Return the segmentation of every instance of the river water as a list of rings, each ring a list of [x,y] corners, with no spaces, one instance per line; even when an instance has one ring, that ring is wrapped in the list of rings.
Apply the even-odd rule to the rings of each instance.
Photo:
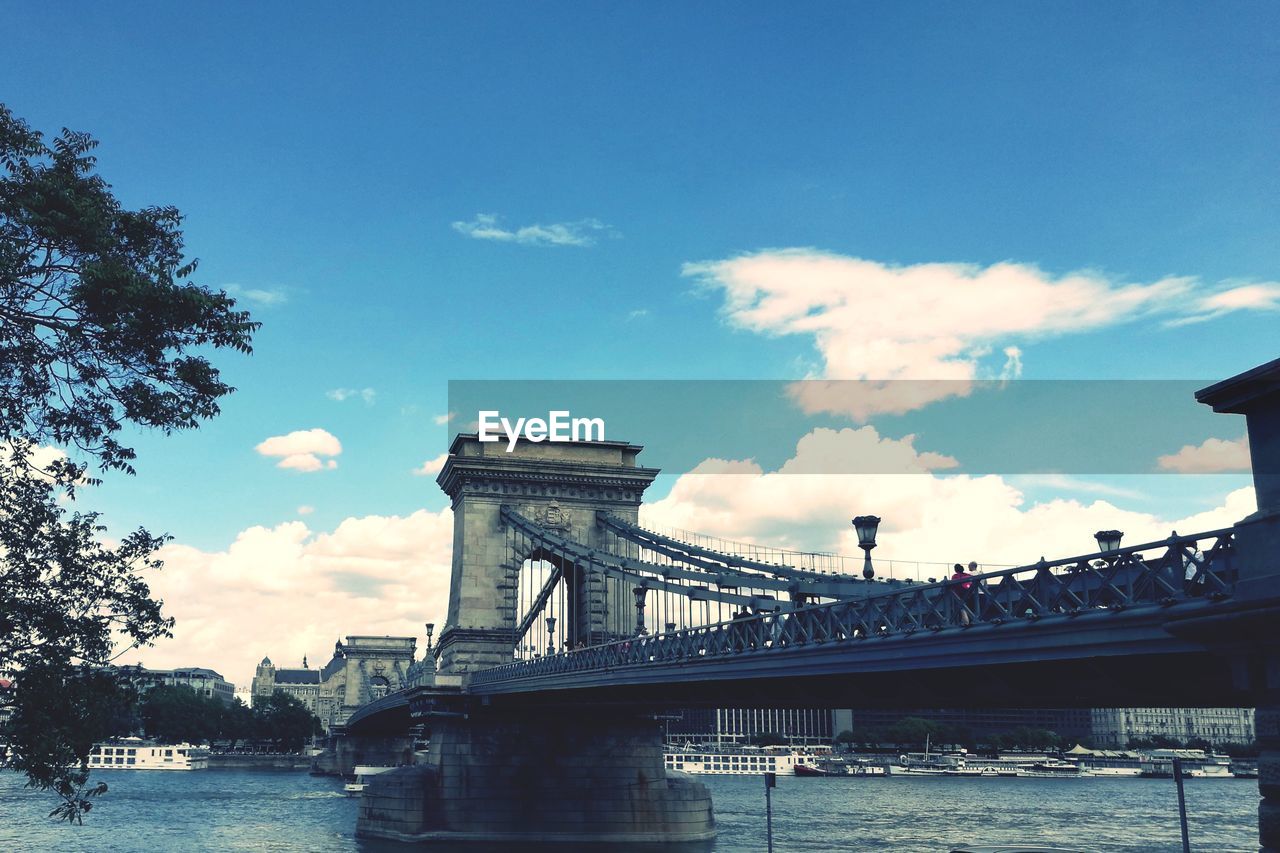
[[[842,779],[780,777],[772,795],[775,851],[946,851],[959,844],[1037,842],[1099,851],[1180,850],[1176,792],[1172,780],[1118,779],[979,779],[914,777]],[[367,842],[353,837],[357,802],[342,795],[340,780],[287,771],[217,770],[170,772],[120,770],[102,775],[111,787],[81,828],[52,823],[45,816],[54,803],[49,796],[24,790],[22,776],[0,771],[0,851],[98,852],[103,851],[313,851],[317,853],[392,853],[412,849],[409,845]],[[1185,781],[1192,847],[1196,851],[1256,851],[1257,780],[1189,780]],[[713,792],[719,828],[718,840],[700,850],[730,853],[765,850],[765,800],[760,777],[702,776]]]

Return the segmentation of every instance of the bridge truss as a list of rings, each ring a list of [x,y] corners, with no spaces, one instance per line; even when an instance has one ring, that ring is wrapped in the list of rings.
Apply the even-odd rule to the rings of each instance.
[[[511,663],[474,673],[470,682],[476,686],[668,664],[703,665],[747,655],[774,657],[820,646],[847,645],[852,655],[859,643],[977,627],[1072,620],[1085,614],[1167,609],[1226,600],[1234,592],[1233,533],[1229,528],[1118,549],[988,572],[963,581],[864,580],[853,575],[814,571],[717,551],[648,530],[605,512],[598,513],[594,548],[570,537],[569,531],[546,526],[503,507],[514,560],[520,561],[517,616]]]

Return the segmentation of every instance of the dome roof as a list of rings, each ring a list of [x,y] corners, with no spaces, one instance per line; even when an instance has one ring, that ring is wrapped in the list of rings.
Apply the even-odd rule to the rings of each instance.
[[[272,663],[269,657],[264,656],[263,660],[261,661],[260,666],[272,666]]]

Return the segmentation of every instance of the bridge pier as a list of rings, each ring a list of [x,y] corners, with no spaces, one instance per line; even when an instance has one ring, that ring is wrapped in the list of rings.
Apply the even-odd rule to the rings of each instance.
[[[312,762],[312,771],[326,775],[351,776],[356,765],[382,766],[399,766],[413,762],[413,736],[408,734],[371,736],[363,735],[336,735],[332,737],[325,751],[315,756]]]
[[[522,710],[478,708],[463,716],[435,719],[431,726],[431,747],[427,764],[375,776],[362,796],[357,825],[358,836],[405,841],[455,843],[579,844],[597,849],[604,845],[686,842],[699,847],[716,835],[711,799],[707,787],[685,774],[665,771],[660,728],[654,720],[609,709]]]
[[[1222,633],[1236,641],[1235,664],[1238,682],[1259,697],[1255,720],[1260,751],[1259,770],[1259,850],[1280,852],[1280,636],[1280,516],[1280,358],[1196,392],[1196,399],[1219,413],[1245,414],[1258,512],[1236,524],[1239,574],[1235,598],[1240,611],[1235,626],[1226,626]]]

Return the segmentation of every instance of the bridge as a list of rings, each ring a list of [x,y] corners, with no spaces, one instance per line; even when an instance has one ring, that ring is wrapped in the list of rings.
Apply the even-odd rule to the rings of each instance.
[[[394,693],[360,709],[347,722],[346,737],[376,741],[424,724],[431,733],[427,762],[378,777],[361,804],[359,830],[364,835],[426,841],[693,842],[715,834],[710,798],[703,784],[663,768],[657,717],[667,708],[703,705],[843,707],[1257,705],[1259,736],[1268,749],[1280,749],[1280,655],[1280,364],[1279,360],[1200,391],[1198,401],[1247,418],[1259,512],[1231,527],[1119,548],[1119,537],[1100,536],[1098,552],[1003,568],[953,583],[942,565],[933,579],[878,577],[871,556],[877,518],[855,518],[867,557],[858,561],[644,528],[637,519],[642,496],[659,471],[636,464],[642,447],[622,442],[498,445],[460,434],[437,481],[454,502],[454,548],[448,620],[437,648],[437,684]],[[1280,849],[1280,752],[1266,752],[1262,760],[1260,833],[1264,849]]]

